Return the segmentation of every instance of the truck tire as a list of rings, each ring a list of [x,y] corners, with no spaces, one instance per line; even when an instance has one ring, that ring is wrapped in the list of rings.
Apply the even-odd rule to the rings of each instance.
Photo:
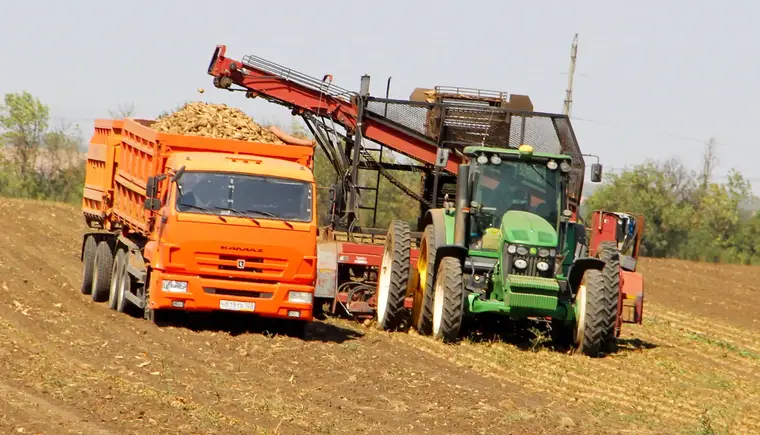
[[[582,322],[583,326],[579,332],[581,342],[577,344],[582,353],[590,357],[600,357],[603,351],[604,335],[607,331],[607,326],[609,322],[609,311],[608,309],[611,292],[617,292],[618,288],[610,286],[601,271],[597,270],[588,270],[586,273],[585,296],[585,310],[581,310],[583,318],[576,321]],[[576,299],[576,303],[584,303],[580,300]]]
[[[420,248],[420,255],[417,262],[417,268],[419,275],[419,285],[417,290],[421,293],[419,296],[421,300],[418,315],[415,321],[415,329],[422,335],[430,335],[432,331],[433,303],[433,299],[435,279],[436,275],[434,270],[436,251],[435,231],[433,225],[429,224],[425,228]]]
[[[620,289],[620,255],[614,242],[601,242],[598,246],[599,258],[606,263],[602,271],[603,278],[608,286],[616,289]],[[618,317],[618,307],[620,295],[619,290],[616,292],[609,292],[606,296],[607,316],[607,321],[602,338],[602,350],[607,353],[613,353],[617,351],[617,344],[616,329]]]
[[[120,251],[124,253],[120,267],[118,270],[119,284],[117,288],[116,299],[117,297],[116,306],[116,311],[120,313],[125,313],[128,308],[131,304],[124,294],[127,292],[131,292],[132,288],[132,278],[128,272],[127,267],[129,260],[129,253],[126,251]]]
[[[453,342],[458,338],[462,325],[464,313],[465,295],[464,285],[462,277],[462,269],[459,260],[453,257],[445,257],[440,262],[436,276],[433,299],[433,314],[432,331],[434,338],[441,339],[445,342]]]
[[[410,272],[410,260],[411,240],[410,229],[407,222],[394,220],[391,224],[388,232],[378,279],[377,296],[377,328],[386,331],[396,330],[400,328],[404,319],[404,304]]]
[[[95,263],[95,256],[97,248],[97,243],[94,237],[90,235],[86,237],[84,244],[82,256],[82,271],[81,293],[87,295],[91,293],[92,289],[92,285]]]
[[[94,263],[94,271],[92,284],[91,297],[94,302],[103,302],[108,299],[113,263],[113,254],[109,245],[106,241],[100,241],[97,246]]]
[[[113,310],[116,309],[118,301],[118,292],[121,284],[120,280],[122,279],[121,273],[121,269],[124,263],[125,253],[123,249],[117,249],[112,268],[111,281],[109,288],[108,307]]]

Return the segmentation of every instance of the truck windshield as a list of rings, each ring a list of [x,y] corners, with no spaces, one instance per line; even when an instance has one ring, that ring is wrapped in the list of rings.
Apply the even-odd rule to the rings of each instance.
[[[535,163],[506,160],[497,165],[488,163],[479,166],[479,177],[475,180],[476,184],[473,190],[473,200],[482,205],[481,213],[474,213],[480,215],[474,227],[499,227],[503,214],[511,210],[517,210],[531,212],[543,218],[556,228],[559,223],[560,170],[550,170],[545,163]]]
[[[312,218],[312,185],[303,181],[272,177],[230,173],[196,172],[186,171],[179,181],[179,188],[177,192],[176,210],[185,213],[212,213],[220,215],[233,215],[248,216],[258,219],[281,219],[289,221],[310,222]]]

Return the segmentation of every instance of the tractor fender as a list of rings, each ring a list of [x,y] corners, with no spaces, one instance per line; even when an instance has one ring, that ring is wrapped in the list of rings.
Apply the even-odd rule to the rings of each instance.
[[[438,245],[435,258],[434,270],[438,271],[438,267],[442,259],[446,257],[456,257],[462,267],[468,254],[468,249],[462,246],[458,245],[449,245],[445,244],[443,245]]]
[[[433,225],[435,233],[435,244],[437,249],[446,244],[446,231],[444,213],[444,209],[431,209],[427,211],[423,220],[423,232],[425,226],[429,224]]]
[[[593,257],[582,257],[584,258],[579,258],[570,266],[568,274],[568,283],[569,287],[573,292],[577,289],[581,282],[584,275],[587,270],[602,270],[606,263],[600,259]]]

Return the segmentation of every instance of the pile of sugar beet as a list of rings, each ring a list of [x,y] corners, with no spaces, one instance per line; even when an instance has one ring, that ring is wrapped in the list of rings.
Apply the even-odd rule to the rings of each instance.
[[[213,104],[201,102],[190,102],[174,112],[161,117],[151,126],[154,130],[167,133],[199,136],[223,139],[231,139],[263,143],[282,144],[311,145],[310,141],[294,138],[284,133],[274,126],[266,128],[258,124],[250,117],[240,110],[223,104]]]

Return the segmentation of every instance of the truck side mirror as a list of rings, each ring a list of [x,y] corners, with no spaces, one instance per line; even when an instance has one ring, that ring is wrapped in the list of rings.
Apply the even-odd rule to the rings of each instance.
[[[144,205],[144,209],[152,211],[156,211],[160,210],[161,206],[161,202],[159,198],[146,198]]]
[[[445,168],[448,162],[450,150],[445,148],[438,148],[436,156],[436,161],[435,166],[439,168]]]
[[[602,165],[599,163],[593,163],[591,166],[591,181],[595,183],[598,183],[602,181]]]
[[[147,178],[145,190],[146,190],[146,197],[149,198],[155,198],[157,195],[158,188],[158,184],[156,178],[157,177],[151,176]]]

